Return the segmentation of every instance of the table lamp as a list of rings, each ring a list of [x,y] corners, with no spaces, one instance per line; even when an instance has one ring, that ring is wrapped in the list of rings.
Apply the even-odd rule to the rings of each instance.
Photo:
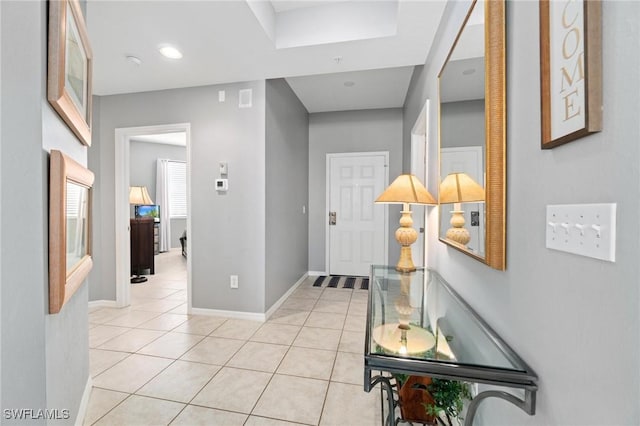
[[[129,200],[130,204],[135,205],[152,205],[153,203],[152,199],[151,199],[147,189],[145,186],[131,186],[129,194]]]
[[[375,201],[376,203],[399,204],[403,204],[402,215],[399,222],[400,226],[395,233],[396,239],[401,246],[400,258],[396,266],[396,270],[403,272],[414,272],[416,268],[412,260],[411,245],[416,241],[418,236],[417,232],[413,227],[412,213],[409,204],[437,205],[437,203],[434,198],[421,183],[415,175],[409,174],[403,174],[396,178],[393,182]]]
[[[454,208],[450,213],[452,214],[450,222],[451,226],[446,233],[446,238],[459,244],[465,246],[470,240],[470,235],[468,230],[464,226],[465,224],[464,213],[461,209],[461,203],[472,202],[484,202],[485,198],[485,192],[483,188],[465,173],[451,173],[445,177],[440,186],[439,195],[439,200],[440,204],[454,204]]]

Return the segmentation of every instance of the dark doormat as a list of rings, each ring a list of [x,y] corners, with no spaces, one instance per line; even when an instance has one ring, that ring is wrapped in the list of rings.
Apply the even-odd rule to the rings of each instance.
[[[318,276],[313,283],[313,287],[341,288],[352,289],[368,290],[369,283],[369,279],[365,277],[342,276],[336,275],[329,276]]]

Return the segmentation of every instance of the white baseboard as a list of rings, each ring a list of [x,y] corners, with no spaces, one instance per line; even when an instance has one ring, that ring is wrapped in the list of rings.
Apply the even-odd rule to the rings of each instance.
[[[298,280],[284,295],[269,308],[265,314],[267,320],[284,302],[288,298],[305,280],[309,275],[309,273],[304,273]]]
[[[324,276],[328,275],[326,272],[322,271],[308,271],[307,275],[310,276]]]
[[[92,384],[92,379],[89,374],[82,397],[76,418],[75,422],[75,426],[82,426],[84,422],[92,389],[93,385]]]
[[[265,322],[282,304],[304,281],[310,274],[305,273],[292,286],[285,294],[268,309],[266,313],[259,313],[236,311],[232,311],[190,307],[188,310],[188,314],[198,315],[215,316],[256,321]]]
[[[221,310],[202,308],[196,308],[192,307],[188,309],[188,313],[194,315],[218,316],[223,317],[256,321],[264,322],[266,321],[266,317],[264,313],[259,313],[236,311]]]
[[[120,306],[118,306],[116,301],[108,300],[96,300],[92,301],[89,301],[88,304],[89,308],[100,307],[118,308]]]

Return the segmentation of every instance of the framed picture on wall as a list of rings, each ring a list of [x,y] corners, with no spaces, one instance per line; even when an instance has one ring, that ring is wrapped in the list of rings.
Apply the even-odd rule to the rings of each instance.
[[[49,313],[53,314],[58,313],[84,281],[92,267],[91,242],[91,223],[92,215],[91,204],[94,176],[92,172],[58,150],[52,150],[50,154],[49,207]]]
[[[542,148],[546,150],[602,130],[602,71],[601,50],[602,46],[601,25],[601,0],[540,0],[540,33]]]
[[[49,2],[48,55],[47,96],[49,102],[73,132],[84,145],[91,146],[92,86],[92,54],[81,9],[78,0],[56,0]]]

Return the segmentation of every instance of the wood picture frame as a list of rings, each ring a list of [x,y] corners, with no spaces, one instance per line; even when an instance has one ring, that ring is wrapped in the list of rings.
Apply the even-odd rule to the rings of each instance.
[[[507,6],[505,0],[495,0],[480,2],[474,0],[444,63],[438,76],[438,136],[439,140],[438,161],[440,171],[442,171],[442,158],[447,136],[443,130],[443,89],[442,80],[448,64],[452,62],[453,53],[457,47],[476,7],[484,18],[483,40],[484,90],[484,165],[484,187],[485,191],[484,214],[485,231],[483,256],[471,251],[465,246],[443,237],[439,237],[439,241],[497,270],[506,270],[507,182],[507,111],[506,24],[506,14]],[[440,204],[440,223],[445,216],[444,204]]]
[[[49,8],[47,94],[48,101],[82,143],[87,146],[91,146],[92,94],[92,53],[82,12],[78,0],[53,0],[48,2]]]
[[[541,149],[552,148],[602,130],[602,55],[601,0],[540,0],[540,47],[541,79]]]
[[[91,209],[92,187],[94,179],[93,173],[58,150],[52,150],[50,154],[49,211],[49,314],[58,313],[84,281],[92,267],[91,248]]]

